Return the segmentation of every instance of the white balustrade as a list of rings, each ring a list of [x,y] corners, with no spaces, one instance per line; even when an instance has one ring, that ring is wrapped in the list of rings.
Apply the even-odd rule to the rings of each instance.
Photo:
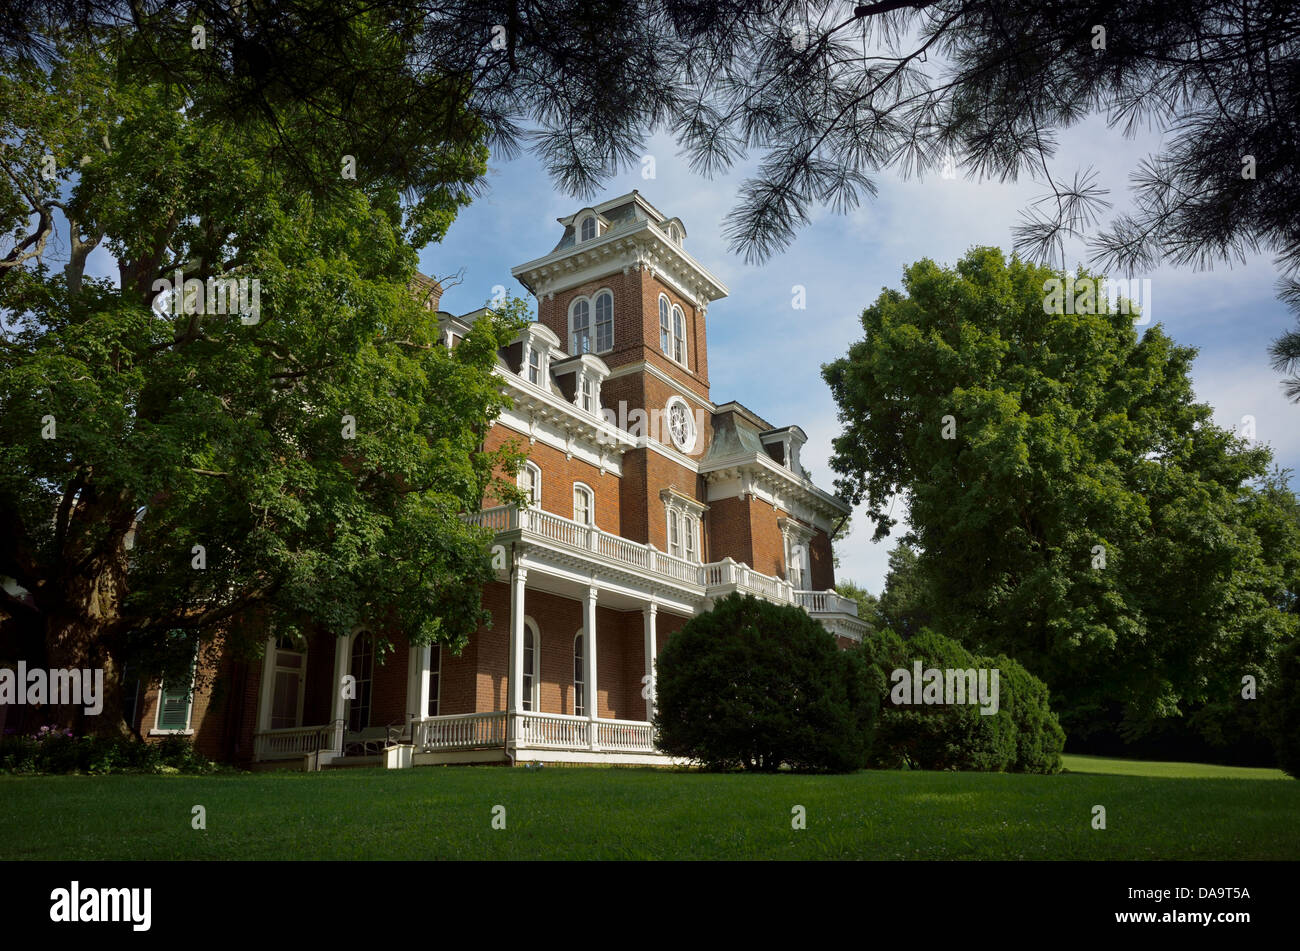
[[[254,760],[259,761],[294,758],[309,753],[325,750],[338,749],[337,737],[338,731],[334,725],[317,725],[307,727],[283,728],[259,731],[254,734]]]
[[[412,738],[417,750],[426,751],[504,746],[506,738],[506,713],[502,711],[423,718],[412,721]]]

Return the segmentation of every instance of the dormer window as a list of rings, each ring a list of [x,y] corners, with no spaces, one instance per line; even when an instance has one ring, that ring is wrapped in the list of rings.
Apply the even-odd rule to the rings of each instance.
[[[596,409],[595,381],[585,376],[581,382],[579,404],[584,411],[595,413]]]
[[[541,385],[543,363],[541,354],[536,347],[528,347],[528,377],[529,382],[535,385]]]
[[[669,226],[669,235],[671,240],[676,244],[680,246],[682,244],[683,236],[682,231],[678,225],[673,224]]]
[[[580,241],[584,242],[594,239],[598,233],[598,222],[594,215],[588,215],[582,219],[580,226]]]

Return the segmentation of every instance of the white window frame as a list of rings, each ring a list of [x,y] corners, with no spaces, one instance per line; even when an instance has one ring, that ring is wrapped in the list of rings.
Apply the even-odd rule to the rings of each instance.
[[[590,298],[583,296],[574,299],[569,305],[569,331],[570,351],[571,355],[594,352],[593,306]],[[580,305],[585,305],[587,322],[583,333],[587,341],[587,345],[585,349],[579,346],[579,333],[576,323],[576,316]]]
[[[595,526],[595,495],[591,487],[581,482],[575,482],[573,487],[574,505],[573,520],[582,524],[590,526]],[[579,517],[579,510],[578,501],[580,496],[585,496],[587,511],[585,520]]]
[[[530,344],[525,355],[525,378],[535,386],[542,386],[542,382],[545,378],[545,356],[541,350]]]
[[[615,301],[612,289],[608,287],[603,287],[592,294],[575,297],[569,304],[568,315],[569,351],[571,356],[585,353],[602,354],[611,352],[614,347],[614,309]],[[603,348],[599,347],[599,338],[598,303],[603,296],[609,299],[609,345]],[[580,347],[575,317],[580,303],[587,306],[587,323],[585,333],[588,343],[586,350]]]
[[[665,488],[660,494],[665,506],[667,550],[670,555],[698,565],[702,560],[702,540],[703,514],[707,507],[693,500],[689,501],[680,495]]]
[[[532,473],[532,490],[530,494],[529,508],[541,509],[542,491],[542,480],[540,467],[529,459],[520,470],[517,482],[518,487],[522,490],[527,490],[525,482],[525,473]]]
[[[593,297],[591,312],[592,325],[593,353],[610,353],[614,347],[614,294],[609,288],[602,288]],[[600,319],[600,303],[604,299],[608,299],[608,345],[602,348],[600,344],[600,327],[602,323]]]
[[[520,672],[523,679],[523,685],[526,689],[522,691],[521,699],[527,705],[524,712],[533,713],[540,713],[540,659],[541,655],[540,642],[540,632],[536,623],[531,617],[525,616],[524,620],[525,632],[525,642],[523,646],[524,662],[523,667],[527,667],[527,661],[531,658],[533,671],[531,675],[525,674],[522,668]],[[530,652],[528,648],[527,636],[531,634],[533,647]]]
[[[671,312],[671,303],[665,295],[661,294],[658,302],[660,330],[660,347],[662,353],[670,358],[673,350]]]
[[[193,735],[192,719],[194,696],[194,686],[197,670],[197,648],[195,662],[190,682],[189,699],[187,706],[185,722],[186,726],[182,729],[163,729],[160,725],[166,687],[165,681],[160,681],[155,712],[155,727],[148,732],[150,736],[182,735],[187,736]]]
[[[672,330],[673,350],[672,359],[684,367],[689,367],[689,356],[686,337],[686,320],[684,311],[680,305],[672,305]]]
[[[274,652],[270,682],[271,700],[268,723],[269,729],[277,729],[274,725],[275,693],[276,682],[281,671],[293,671],[293,668],[282,668],[279,663],[279,654],[282,650],[293,653],[299,653],[302,657],[302,665],[297,670],[299,677],[298,704],[293,728],[302,727],[303,714],[306,691],[306,671],[309,658],[308,653],[309,645],[304,642],[301,651],[297,647],[289,648],[281,648],[278,641],[274,641],[271,648]]]
[[[579,220],[576,233],[577,243],[582,243],[593,240],[600,236],[600,225],[599,221],[594,214],[589,213],[583,216]],[[589,237],[585,234],[586,226],[589,221],[592,225],[592,233]]]
[[[598,412],[596,381],[586,374],[580,374],[578,384],[578,406],[584,411],[595,414]]]

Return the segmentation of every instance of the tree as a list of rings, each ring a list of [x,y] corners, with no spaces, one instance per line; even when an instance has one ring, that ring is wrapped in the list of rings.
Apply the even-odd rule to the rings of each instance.
[[[702,763],[706,768],[774,771],[784,765],[799,770],[846,772],[865,766],[878,698],[871,688],[860,651],[840,651],[833,636],[799,607],[775,604],[734,593],[692,619],[671,638],[656,662],[656,743],[663,752]]]
[[[858,617],[874,628],[877,619],[878,605],[878,599],[864,588],[851,581],[838,581],[835,587],[836,593],[856,601],[858,612]]]
[[[933,621],[924,577],[918,571],[918,554],[914,545],[905,538],[890,553],[884,590],[879,601],[878,610],[882,625],[889,627],[905,638],[916,635]]]
[[[1263,671],[1279,643],[1295,630],[1296,616],[1282,609],[1295,558],[1282,533],[1260,531],[1271,501],[1251,483],[1264,476],[1271,453],[1213,425],[1209,406],[1195,402],[1188,373],[1195,350],[1177,346],[1155,325],[1138,338],[1130,315],[1088,305],[1081,271],[1074,308],[1056,308],[1046,290],[1063,276],[983,247],[946,270],[925,259],[905,270],[904,291],[886,290],[862,315],[865,337],[824,370],[845,428],[833,443],[840,493],[865,505],[880,538],[894,525],[885,507],[896,492],[906,493],[917,554],[914,571],[937,630],[981,653],[1006,653],[1048,684],[1071,737],[1121,722],[1127,735],[1136,737],[1213,699],[1240,694],[1242,674]],[[889,617],[888,585],[880,609]]]
[[[890,169],[919,175],[946,167],[1004,180],[1030,174],[1050,192],[1026,211],[1017,247],[1042,259],[1063,253],[1062,237],[1088,233],[1097,267],[1150,270],[1161,259],[1198,266],[1272,250],[1289,271],[1300,265],[1300,201],[1295,192],[1300,85],[1295,78],[1300,11],[1283,0],[1138,0],[1089,6],[1066,0],[882,0],[863,4],[793,0],[616,0],[596,5],[561,2],[292,0],[15,0],[0,21],[0,51],[38,60],[48,51],[50,33],[124,24],[137,31],[139,63],[170,83],[221,78],[226,104],[247,119],[277,128],[279,111],[308,101],[318,116],[346,115],[379,88],[403,108],[370,118],[368,139],[382,149],[388,129],[406,110],[440,109],[449,80],[488,129],[492,148],[508,154],[527,142],[562,187],[586,196],[620,168],[640,166],[651,129],[668,128],[697,172],[716,173],[757,151],[763,157],[727,222],[734,249],[756,260],[788,245],[818,203],[843,211],[876,192],[875,176]],[[1094,229],[1107,206],[1106,189],[1088,169],[1069,174],[1053,169],[1057,133],[1095,113],[1127,135],[1152,124],[1166,133],[1160,151],[1132,171],[1135,210]],[[380,17],[404,68],[355,58],[349,40],[355,19]],[[205,24],[213,37],[205,56],[190,55],[191,29]],[[279,128],[290,149],[307,129]]]
[[[402,198],[409,181],[395,175],[360,176],[349,188],[291,188],[300,172],[275,163],[276,142],[207,108],[220,91],[155,84],[119,67],[120,42],[57,46],[54,69],[18,62],[0,69],[5,178],[0,183],[0,223],[10,236],[58,212],[68,224],[69,260],[60,271],[26,252],[19,237],[0,277],[0,571],[28,594],[0,593],[5,626],[21,644],[37,644],[51,667],[104,667],[108,697],[96,731],[120,730],[120,673],[127,663],[144,675],[186,673],[198,642],[254,650],[263,638],[311,625],[342,634],[365,622],[401,628],[414,643],[438,642],[457,650],[482,619],[481,584],[491,577],[487,533],[461,522],[512,455],[480,452],[483,432],[505,399],[492,378],[498,350],[524,315],[520,300],[484,320],[452,351],[440,343],[436,317],[412,294],[417,247],[442,234],[487,159],[481,142],[437,157],[441,186]],[[118,262],[117,283],[85,274],[88,251],[102,243]],[[392,54],[360,20],[354,49],[367,50],[377,70]]]

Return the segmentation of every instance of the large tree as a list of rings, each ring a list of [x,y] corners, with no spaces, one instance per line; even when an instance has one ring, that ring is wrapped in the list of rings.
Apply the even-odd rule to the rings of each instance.
[[[1181,264],[1207,264],[1261,251],[1277,253],[1289,269],[1300,263],[1300,199],[1296,192],[1300,105],[1300,10],[1286,0],[924,0],[881,0],[865,3],[806,0],[524,0],[12,0],[0,20],[0,50],[40,59],[52,29],[81,30],[98,23],[126,24],[139,33],[138,62],[177,82],[220,76],[231,107],[276,126],[279,111],[307,104],[316,118],[344,115],[381,90],[392,114],[371,117],[370,136],[380,143],[405,111],[433,114],[448,100],[438,93],[451,78],[499,150],[529,144],[565,188],[588,195],[620,167],[639,166],[653,128],[669,129],[695,169],[712,173],[756,152],[762,159],[729,220],[734,247],[759,259],[787,245],[818,203],[844,210],[874,193],[880,172],[926,173],[945,167],[1001,179],[1030,175],[1044,184],[1047,199],[1026,210],[1020,248],[1043,256],[1062,250],[1062,237],[1090,233],[1097,263],[1146,270],[1162,258]],[[1094,114],[1128,135],[1152,125],[1165,132],[1159,151],[1133,170],[1134,209],[1091,231],[1106,207],[1107,182],[1055,165],[1058,133]],[[405,67],[396,71],[354,55],[349,24],[377,15]],[[206,24],[211,39],[203,56],[190,55],[190,30]],[[454,109],[442,121],[459,126]]]
[[[478,506],[497,466],[510,464],[510,454],[480,452],[485,426],[505,400],[492,376],[498,347],[521,317],[522,301],[483,321],[452,351],[440,342],[436,317],[416,294],[416,250],[444,232],[487,160],[482,139],[436,147],[432,133],[404,170],[381,168],[342,179],[333,150],[309,150],[307,164],[278,163],[279,140],[260,125],[231,120],[223,89],[162,84],[121,67],[124,40],[111,35],[55,48],[52,69],[21,61],[0,68],[0,141],[4,142],[0,227],[13,240],[0,285],[0,572],[18,585],[0,592],[0,615],[21,656],[57,667],[104,667],[109,685],[105,711],[88,729],[120,730],[120,671],[128,663],[143,674],[173,672],[189,665],[197,641],[254,639],[311,625],[339,634],[367,621],[400,629],[416,643],[435,641],[458,648],[481,620],[480,589],[491,574],[486,533],[463,525],[458,513]],[[400,50],[383,40],[382,24],[356,20],[351,45],[377,71],[402,69]],[[22,235],[38,219],[67,227],[62,267],[52,267],[44,233],[28,245]],[[116,281],[87,274],[87,255],[102,245],[117,262]],[[247,281],[243,305],[213,299],[218,280]],[[357,129],[341,119],[332,130],[337,143],[352,142]],[[310,188],[312,175],[329,176],[328,186]],[[193,285],[168,293],[178,276]]]
[[[1263,676],[1278,642],[1294,634],[1296,617],[1286,607],[1296,578],[1285,513],[1275,508],[1277,483],[1258,489],[1271,453],[1214,425],[1211,408],[1194,400],[1189,373],[1195,350],[1175,345],[1157,325],[1138,336],[1131,317],[1082,294],[1059,308],[1044,289],[1063,276],[984,247],[947,269],[925,259],[906,269],[903,290],[887,290],[861,315],[865,337],[823,370],[845,423],[832,460],[842,493],[865,506],[880,539],[893,525],[888,506],[894,494],[904,493],[918,556],[913,572],[939,630],[981,652],[1007,652],[1050,685],[1072,737],[1121,718],[1129,736],[1205,703],[1240,696],[1243,675]]]

